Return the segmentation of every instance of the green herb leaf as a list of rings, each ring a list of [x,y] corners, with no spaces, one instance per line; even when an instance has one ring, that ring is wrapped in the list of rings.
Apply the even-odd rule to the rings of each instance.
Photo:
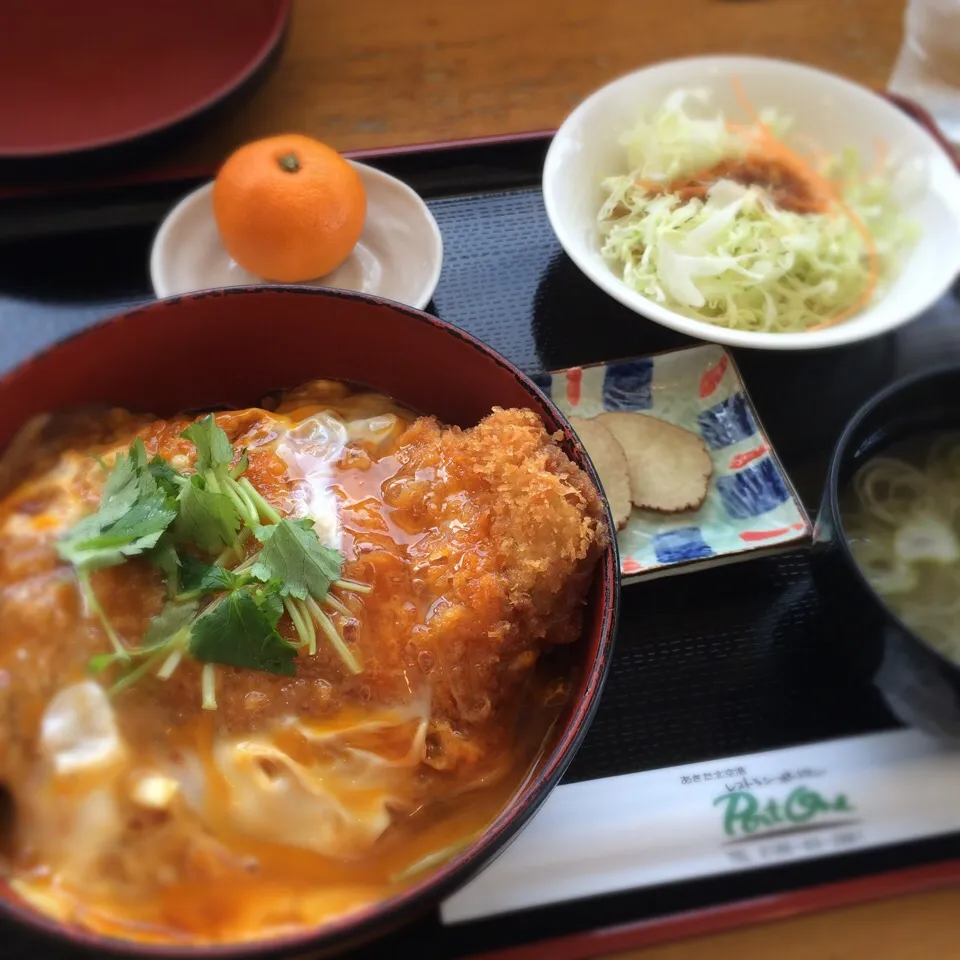
[[[91,571],[120,564],[128,558],[139,554],[154,547],[162,532],[162,528],[140,537],[127,536],[123,540],[107,535],[78,542],[66,539],[58,545],[59,555],[79,569],[83,569]]]
[[[60,556],[78,568],[89,571],[121,563],[128,557],[136,555],[155,546],[161,535],[176,517],[176,506],[147,469],[145,450],[142,439],[137,438],[125,454],[119,454],[106,482],[97,511],[79,522],[59,541],[58,550]]]
[[[218,471],[229,466],[233,458],[233,447],[224,431],[217,424],[212,413],[195,422],[183,432],[182,436],[193,443],[197,451],[196,469],[199,474],[209,470]]]
[[[85,542],[93,548],[108,546],[122,546],[134,540],[153,536],[153,541],[146,546],[154,546],[159,538],[176,514],[175,506],[161,491],[157,490],[140,499],[118,519],[97,536],[91,538]]]
[[[182,559],[182,567],[181,588],[184,593],[197,593],[201,595],[234,589],[241,582],[241,578],[225,567],[206,563],[190,555],[184,555]]]
[[[113,468],[108,475],[102,494],[98,512],[106,523],[113,522],[133,506],[140,495],[151,492],[143,487],[143,476],[146,465],[146,454],[143,439],[137,436],[126,453],[117,454]]]
[[[198,603],[168,602],[150,623],[139,648],[126,651],[95,655],[88,660],[87,669],[94,674],[101,674],[113,665],[121,664],[127,668],[113,689],[126,689],[139,679],[165,654],[168,647],[172,649],[186,643],[189,635],[189,628],[197,614]],[[143,660],[137,667],[131,667],[131,661]]]
[[[264,544],[251,571],[252,575],[262,581],[280,581],[282,595],[304,600],[309,594],[319,601],[325,597],[332,582],[339,578],[344,560],[338,552],[321,544],[310,520],[281,519],[276,525],[254,528],[255,537]]]
[[[193,443],[197,450],[196,471],[186,483],[181,483],[178,496],[179,515],[173,530],[178,541],[195,543],[204,552],[216,554],[235,544],[242,519],[237,498],[228,494],[228,487],[232,481],[228,469],[235,453],[226,433],[216,424],[215,417],[211,414],[191,424],[181,435]]]
[[[226,495],[208,490],[202,477],[198,473],[190,476],[190,482],[182,487],[178,499],[179,513],[173,527],[173,534],[177,541],[194,543],[204,552],[215,554],[235,544],[241,520],[235,505]]]
[[[147,559],[159,570],[166,580],[168,596],[173,598],[179,591],[181,560],[169,532],[164,531],[156,545],[147,553]]]
[[[278,580],[273,580],[263,584],[256,584],[251,586],[250,590],[264,614],[269,618],[271,623],[275,626],[284,612],[283,593],[283,584]]]
[[[254,590],[242,588],[213,603],[194,623],[190,634],[189,650],[193,657],[203,662],[213,662],[289,676],[295,675],[296,648],[281,637],[275,627],[276,620],[263,597],[259,603]]]
[[[152,620],[143,638],[141,652],[151,651],[167,644],[193,622],[197,615],[199,602],[195,600],[186,602],[172,601],[168,602]]]
[[[186,478],[165,460],[157,454],[147,465],[147,469],[158,485],[162,489],[173,499],[177,496],[182,485],[186,482]]]

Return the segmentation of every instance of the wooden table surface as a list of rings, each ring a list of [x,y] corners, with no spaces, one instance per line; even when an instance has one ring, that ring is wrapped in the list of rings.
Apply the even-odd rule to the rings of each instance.
[[[273,133],[296,131],[316,136],[343,150],[413,143],[555,127],[582,96],[618,74],[659,59],[707,53],[734,52],[787,57],[825,68],[878,88],[885,85],[900,44],[904,0],[586,0],[456,2],[452,0],[296,0],[289,38],[279,69],[252,101],[179,153],[184,162],[214,165],[241,142]],[[635,960],[894,960],[959,956],[960,890],[950,890],[840,910],[635,952]]]
[[[548,3],[519,0],[347,0],[295,0],[289,38],[279,69],[253,101],[181,153],[184,159],[213,164],[245,140],[280,132],[301,132],[320,138],[341,150],[386,146],[556,127],[580,98],[619,74],[659,59],[720,52],[761,54],[800,60],[878,88],[886,85],[899,45],[904,0],[554,0]]]

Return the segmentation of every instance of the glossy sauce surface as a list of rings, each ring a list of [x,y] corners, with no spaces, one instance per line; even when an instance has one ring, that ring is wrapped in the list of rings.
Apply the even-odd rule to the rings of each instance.
[[[30,447],[30,457],[0,505],[0,778],[15,799],[15,816],[7,826],[8,871],[19,894],[44,912],[120,936],[163,941],[230,941],[287,932],[333,918],[396,893],[481,832],[522,782],[568,694],[570,677],[555,657],[539,663],[542,651],[577,639],[581,605],[605,537],[597,494],[527,411],[498,411],[467,432],[416,417],[380,395],[351,392],[341,384],[318,381],[264,407],[216,415],[236,450],[248,450],[250,482],[284,516],[311,516],[321,539],[345,555],[343,577],[372,587],[368,595],[339,590],[331,618],[363,669],[353,676],[330,644],[321,641],[316,655],[299,654],[295,677],[217,666],[215,712],[201,708],[201,666],[187,657],[167,681],[151,676],[121,694],[106,696],[104,679],[90,677],[86,661],[108,648],[103,631],[80,601],[74,571],[57,559],[56,538],[97,505],[105,474],[91,453],[108,462],[137,436],[180,470],[191,470],[192,448],[180,435],[193,418],[158,421],[117,412],[73,419]],[[93,574],[97,595],[115,628],[128,643],[139,639],[164,602],[164,584],[153,566],[137,559]],[[284,616],[279,632],[293,640],[293,624]]]

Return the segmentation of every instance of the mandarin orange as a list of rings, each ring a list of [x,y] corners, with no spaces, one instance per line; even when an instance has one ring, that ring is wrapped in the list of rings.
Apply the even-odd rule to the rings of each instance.
[[[213,189],[213,210],[221,239],[228,253],[245,269],[271,282],[296,282],[319,278],[344,263],[360,238],[366,214],[366,196],[362,181],[353,166],[329,146],[302,135],[281,135],[250,143],[233,152],[218,172]]]

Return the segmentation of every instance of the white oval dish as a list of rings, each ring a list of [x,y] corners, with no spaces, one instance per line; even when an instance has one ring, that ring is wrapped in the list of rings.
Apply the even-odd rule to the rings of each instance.
[[[790,62],[755,57],[715,56],[666,61],[629,74],[598,90],[577,107],[560,128],[549,148],[542,177],[546,212],[562,247],[583,273],[608,294],[640,315],[692,337],[734,346],[786,350],[830,347],[863,340],[892,330],[921,314],[946,292],[960,272],[960,174],[951,158],[925,129],[885,99],[860,86],[829,73]],[[891,166],[916,166],[918,186],[904,210],[919,226],[923,235],[902,262],[899,275],[882,295],[854,317],[835,326],[805,333],[761,333],[729,329],[686,317],[631,290],[601,257],[596,215],[602,203],[602,178],[624,172],[625,154],[617,139],[634,124],[642,111],[655,109],[677,88],[702,87],[712,92],[712,104],[731,117],[740,114],[731,78],[738,77],[748,98],[760,109],[772,106],[795,119],[793,131],[812,139],[831,154],[851,145],[865,158],[872,157],[878,138],[889,145]]]
[[[327,276],[304,282],[306,286],[336,287],[375,295],[421,309],[429,303],[439,279],[444,254],[439,226],[423,200],[408,185],[374,168],[350,160],[361,177],[367,196],[367,215],[360,239],[346,262]],[[243,269],[227,252],[221,242],[212,209],[212,183],[207,183],[183,198],[168,214],[154,238],[150,259],[150,276],[155,295],[160,298],[206,289],[268,282]]]

